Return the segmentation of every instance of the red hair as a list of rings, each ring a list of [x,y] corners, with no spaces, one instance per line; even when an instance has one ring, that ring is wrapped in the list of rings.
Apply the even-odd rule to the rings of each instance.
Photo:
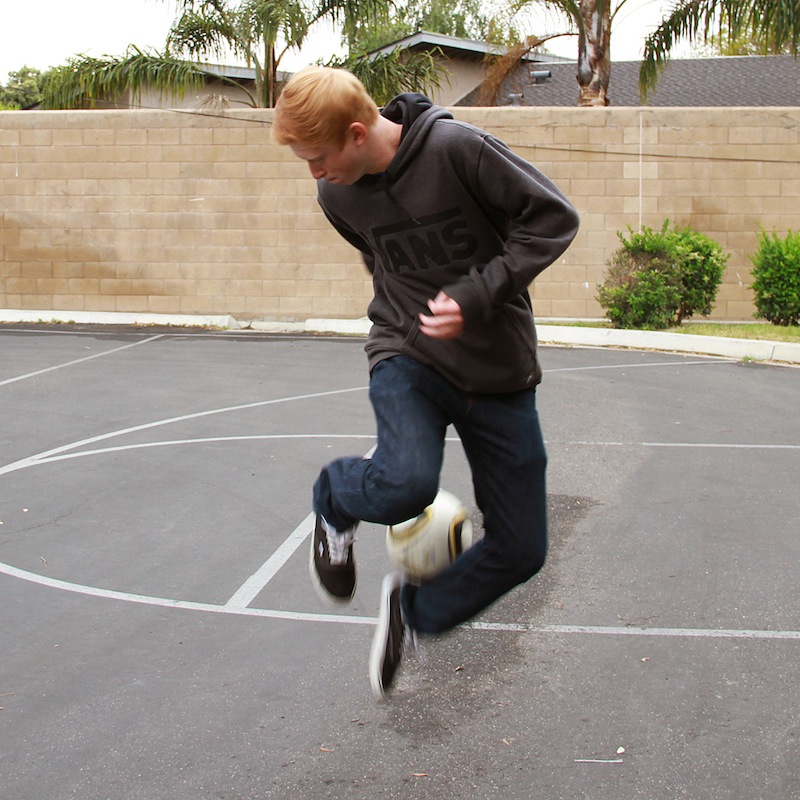
[[[361,82],[352,74],[345,70],[311,65],[292,76],[283,89],[275,106],[272,137],[279,144],[313,148],[334,146],[341,147],[344,143],[347,131],[353,122],[361,122],[368,127],[373,126],[379,115],[378,107]]]

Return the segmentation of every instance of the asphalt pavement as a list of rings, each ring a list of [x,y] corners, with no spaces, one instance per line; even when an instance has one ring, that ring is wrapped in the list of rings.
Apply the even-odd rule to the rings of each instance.
[[[800,616],[797,476],[800,465],[800,369],[736,355],[712,355],[606,342],[544,344],[538,403],[549,454],[550,558],[542,573],[448,636],[423,640],[419,653],[405,663],[388,702],[371,698],[366,666],[381,578],[390,567],[379,526],[362,525],[355,549],[360,581],[354,602],[340,609],[321,603],[308,580],[310,488],[320,465],[336,455],[368,453],[375,440],[361,336],[300,332],[85,324],[42,325],[20,320],[0,326],[0,795],[6,800],[265,800],[363,799],[624,800],[800,798]],[[473,506],[468,469],[455,434],[450,432],[441,484]]]

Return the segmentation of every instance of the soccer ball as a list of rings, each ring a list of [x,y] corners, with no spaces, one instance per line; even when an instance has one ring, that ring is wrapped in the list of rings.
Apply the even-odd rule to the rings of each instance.
[[[409,579],[430,579],[445,569],[455,558],[472,544],[472,525],[467,509],[458,498],[445,490],[439,490],[433,502],[416,518],[387,527],[386,542],[387,551],[391,559]]]

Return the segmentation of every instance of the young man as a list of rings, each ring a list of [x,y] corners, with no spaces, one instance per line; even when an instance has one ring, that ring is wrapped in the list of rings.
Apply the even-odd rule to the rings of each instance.
[[[276,105],[272,137],[307,162],[318,187],[318,203],[336,230],[359,251],[373,276],[374,296],[368,311],[372,325],[366,346],[370,371],[370,398],[377,421],[377,447],[371,459],[343,458],[326,465],[314,486],[315,529],[312,536],[311,574],[321,595],[346,603],[355,593],[354,530],[360,520],[392,525],[415,516],[431,503],[438,489],[446,429],[451,423],[459,434],[471,468],[476,502],[484,518],[484,536],[441,574],[418,586],[393,573],[382,584],[379,618],[370,653],[370,679],[374,695],[383,697],[392,683],[407,640],[414,632],[437,634],[464,622],[541,569],[546,553],[545,453],[535,403],[535,388],[541,378],[528,285],[566,250],[578,230],[578,217],[573,207],[548,179],[491,135],[460,121],[419,93],[401,94],[380,112],[359,81],[346,71],[312,66],[296,74],[286,85]]]

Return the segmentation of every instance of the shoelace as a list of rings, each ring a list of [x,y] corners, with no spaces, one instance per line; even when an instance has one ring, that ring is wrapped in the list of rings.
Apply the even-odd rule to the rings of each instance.
[[[346,563],[348,559],[348,551],[355,539],[353,532],[333,533],[326,531],[329,558],[331,565],[342,565]]]
[[[402,652],[404,657],[408,657],[419,658],[423,655],[418,641],[417,632],[408,625],[404,625],[404,630],[402,646]]]

